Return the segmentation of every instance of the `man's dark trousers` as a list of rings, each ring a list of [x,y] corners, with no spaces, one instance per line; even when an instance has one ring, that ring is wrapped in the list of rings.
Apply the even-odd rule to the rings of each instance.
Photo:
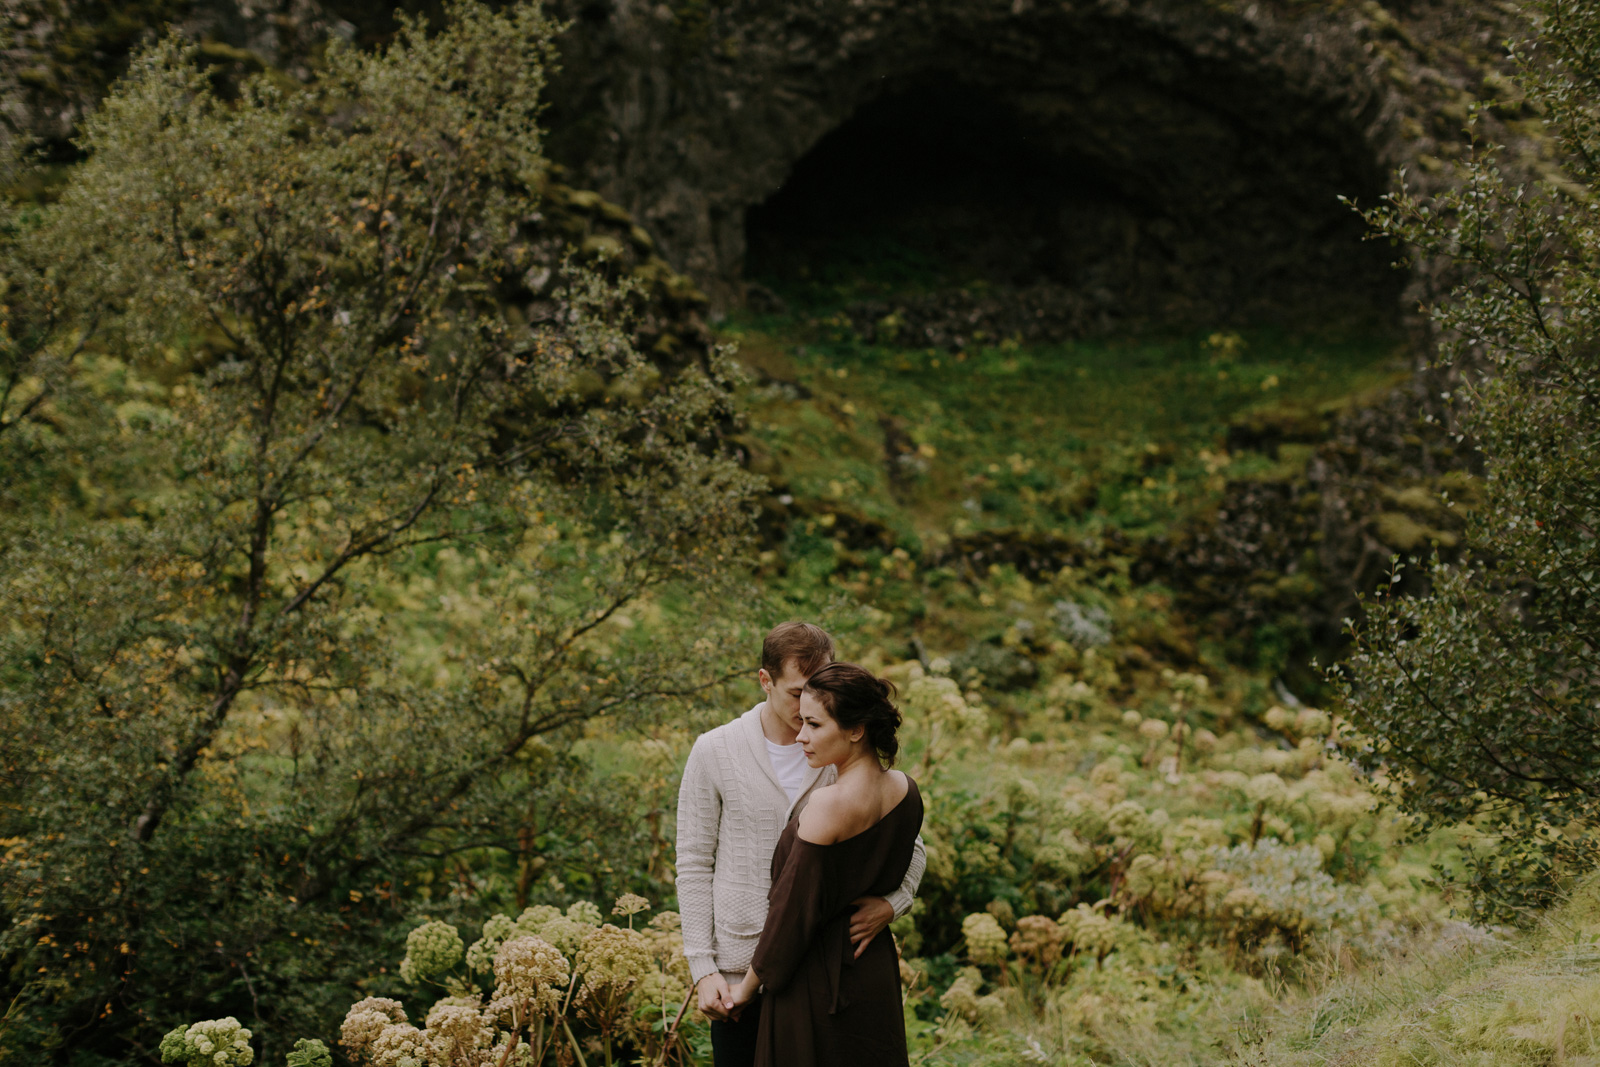
[[[710,1032],[713,1055],[713,1067],[754,1067],[756,1054],[761,1004],[760,995],[744,1006],[737,1022],[710,1021]]]

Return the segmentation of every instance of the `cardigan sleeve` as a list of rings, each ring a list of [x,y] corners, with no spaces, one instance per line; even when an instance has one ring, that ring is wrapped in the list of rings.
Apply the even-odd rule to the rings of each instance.
[[[897,919],[911,911],[915,896],[926,868],[926,851],[920,835],[915,840],[911,859],[905,876],[899,888],[892,892],[885,898],[892,907],[894,915]]]
[[[684,951],[694,985],[716,970],[715,956],[713,879],[721,818],[722,798],[712,771],[715,761],[707,750],[710,742],[703,736],[693,746],[681,780],[677,815],[676,878]]]

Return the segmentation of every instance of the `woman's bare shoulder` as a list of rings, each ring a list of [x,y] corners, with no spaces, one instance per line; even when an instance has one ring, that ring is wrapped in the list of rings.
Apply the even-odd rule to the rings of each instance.
[[[814,790],[799,816],[798,834],[801,839],[814,844],[833,844],[841,835],[840,831],[846,820],[846,813],[842,793],[836,784]]]

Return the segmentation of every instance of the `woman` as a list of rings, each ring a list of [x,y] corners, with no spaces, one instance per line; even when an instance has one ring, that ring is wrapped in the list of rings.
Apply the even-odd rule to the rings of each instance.
[[[836,766],[838,781],[814,792],[805,807],[787,825],[773,855],[769,913],[749,971],[732,995],[735,1005],[748,1004],[763,986],[756,1067],[889,1067],[908,1064],[897,955],[890,937],[873,938],[857,958],[848,939],[852,902],[864,896],[881,896],[897,888],[907,871],[924,812],[914,780],[889,768],[899,747],[895,732],[900,722],[892,685],[853,663],[833,663],[812,674],[801,695],[799,739],[810,767]]]

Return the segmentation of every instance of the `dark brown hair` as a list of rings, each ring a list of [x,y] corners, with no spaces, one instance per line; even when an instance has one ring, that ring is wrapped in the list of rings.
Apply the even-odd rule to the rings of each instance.
[[[800,674],[808,675],[833,661],[835,654],[834,642],[828,632],[813,624],[791,620],[776,626],[765,636],[760,664],[774,680],[780,677],[787,663],[794,659]]]
[[[810,676],[804,690],[813,693],[843,729],[865,726],[866,736],[887,768],[894,763],[899,747],[896,732],[902,720],[901,713],[893,701],[897,694],[894,684],[853,663],[836,662],[822,667]]]

